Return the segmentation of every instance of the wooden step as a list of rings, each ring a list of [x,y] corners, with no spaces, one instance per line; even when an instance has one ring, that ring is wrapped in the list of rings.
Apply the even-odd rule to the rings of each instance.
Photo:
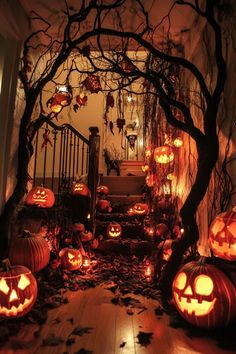
[[[107,198],[111,203],[112,204],[121,204],[124,206],[130,206],[135,203],[143,201],[142,200],[142,195],[139,194],[135,195],[126,195],[118,194],[120,195],[114,194],[109,194],[107,197]]]
[[[151,256],[153,253],[155,249],[155,245],[153,242],[144,240],[134,239],[129,239],[111,240],[105,239],[101,241],[100,241],[99,245],[96,251],[102,254],[107,255],[115,254],[116,255],[120,254],[130,256],[135,256],[141,258],[145,256]]]
[[[112,195],[138,195],[142,194],[145,184],[145,177],[143,176],[101,176],[100,180],[100,184],[102,185],[106,185],[109,189],[109,194]]]

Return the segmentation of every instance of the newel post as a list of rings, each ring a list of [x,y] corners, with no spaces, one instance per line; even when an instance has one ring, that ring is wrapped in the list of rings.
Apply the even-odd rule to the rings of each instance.
[[[90,127],[89,129],[90,133],[89,140],[89,160],[88,181],[88,186],[91,192],[90,209],[90,226],[93,232],[94,234],[95,232],[95,218],[96,196],[96,192],[98,181],[98,176],[99,158],[100,140],[100,136],[98,135],[99,131],[98,127]]]

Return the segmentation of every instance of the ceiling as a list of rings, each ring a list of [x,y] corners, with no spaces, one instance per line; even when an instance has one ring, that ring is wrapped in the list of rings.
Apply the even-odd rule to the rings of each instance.
[[[32,20],[32,16],[36,13],[51,24],[51,33],[54,37],[58,36],[58,31],[62,28],[63,14],[65,10],[65,0],[1,0],[0,5],[0,29],[5,33],[18,39],[23,39],[31,32],[42,28],[42,21],[36,20]],[[150,17],[150,23],[153,28],[160,24],[153,38],[155,42],[160,43],[166,35],[168,28],[171,38],[178,42],[184,42],[196,18],[194,11],[188,6],[176,5],[171,12],[169,17],[166,16],[173,5],[174,0],[143,0],[144,3]],[[136,13],[137,0],[127,0],[125,8],[122,14],[122,23],[124,23],[124,28],[128,28],[130,31],[134,31],[138,26],[139,18]],[[67,2],[71,12],[75,11],[77,6],[82,1],[78,0],[68,0]],[[114,29],[114,18],[108,15],[103,23],[108,26]],[[90,17],[81,30],[91,28],[94,17]],[[106,2],[110,4],[111,0]],[[163,22],[164,15],[165,17]]]

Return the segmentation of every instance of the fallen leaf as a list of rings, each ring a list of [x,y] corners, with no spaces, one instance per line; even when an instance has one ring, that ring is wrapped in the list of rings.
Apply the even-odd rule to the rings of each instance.
[[[64,340],[60,337],[55,336],[55,334],[51,334],[45,339],[43,339],[43,341],[42,345],[45,346],[56,346],[64,342]]]
[[[91,327],[79,327],[79,326],[75,328],[74,329],[71,334],[78,335],[78,336],[82,336],[82,335],[90,333],[93,328]]]
[[[153,332],[144,332],[140,331],[138,335],[137,334],[138,342],[141,346],[146,346],[150,344],[151,343],[152,335],[153,337]]]

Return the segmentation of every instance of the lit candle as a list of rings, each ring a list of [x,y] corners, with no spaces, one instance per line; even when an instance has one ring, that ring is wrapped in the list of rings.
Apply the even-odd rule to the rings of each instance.
[[[151,266],[149,266],[151,265],[147,266],[145,273],[146,280],[149,282],[150,280],[151,282],[151,274],[152,276]]]
[[[83,257],[83,261],[82,268],[86,270],[90,268],[90,259],[87,257]]]

